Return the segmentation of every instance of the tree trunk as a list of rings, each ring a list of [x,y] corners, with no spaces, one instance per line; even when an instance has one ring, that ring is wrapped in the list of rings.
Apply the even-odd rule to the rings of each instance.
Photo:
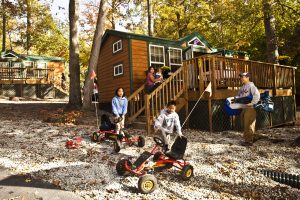
[[[83,105],[83,110],[87,110],[91,109],[91,105],[93,92],[93,85],[94,81],[91,77],[93,70],[97,72],[97,68],[98,58],[100,53],[100,49],[103,31],[104,31],[106,13],[107,9],[106,8],[106,0],[101,0],[100,3],[97,21],[96,28],[93,40],[92,48],[88,67],[88,74],[85,78],[84,92]]]
[[[5,4],[5,0],[2,0],[2,26],[3,24],[2,31],[2,52],[6,51],[6,17],[5,10],[6,6]]]
[[[273,14],[273,8],[274,2],[273,4],[272,0],[263,0],[263,6],[264,20],[265,32],[266,36],[267,52],[267,58],[268,62],[273,63],[278,63],[278,59],[279,55],[278,50],[278,44],[276,35],[275,18]]]
[[[112,8],[111,13],[112,17],[111,15],[112,18],[111,19],[112,26],[112,29],[115,30],[115,24],[114,13],[116,9],[116,0],[112,0],[112,6],[111,10]],[[101,5],[101,2],[100,3]],[[98,16],[99,18],[99,15]]]
[[[151,36],[152,36],[151,25],[151,7],[150,0],[147,0],[147,5],[148,19],[148,35]]]
[[[70,77],[70,87],[69,102],[67,106],[68,109],[78,109],[80,108],[82,104],[80,86],[80,74],[79,53],[78,31],[79,7],[79,0],[70,0],[69,5],[69,15],[70,39],[69,37],[70,43],[69,50],[70,58],[69,56],[70,61],[69,65]]]
[[[31,46],[31,31],[32,33],[31,28],[31,0],[26,0],[26,10],[27,14],[26,21],[27,24],[26,29],[26,48],[27,54],[28,56]]]

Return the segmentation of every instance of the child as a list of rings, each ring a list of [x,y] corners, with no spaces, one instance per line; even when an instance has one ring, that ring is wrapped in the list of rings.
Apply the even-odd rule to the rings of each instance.
[[[161,130],[161,132],[165,146],[165,151],[166,151],[170,150],[168,149],[170,141],[170,134],[172,134],[175,126],[177,134],[180,136],[178,137],[182,137],[183,135],[181,131],[181,127],[178,114],[175,112],[176,108],[176,103],[175,101],[171,101],[167,103],[167,108],[162,110],[160,113],[159,117],[155,120],[155,124],[154,127],[157,131],[157,129]]]
[[[125,116],[127,112],[128,101],[126,97],[125,96],[123,88],[119,87],[115,92],[115,96],[112,100],[112,110],[114,117],[114,121],[116,125],[116,133],[119,134],[120,130],[124,128],[125,118]]]
[[[157,84],[161,83],[163,79],[162,75],[162,71],[160,67],[157,69],[157,71],[155,75],[155,79],[158,81],[155,81],[155,84]]]

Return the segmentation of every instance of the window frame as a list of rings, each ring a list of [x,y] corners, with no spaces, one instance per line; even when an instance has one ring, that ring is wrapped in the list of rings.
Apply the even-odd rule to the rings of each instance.
[[[114,54],[122,50],[123,45],[122,44],[122,39],[119,40],[113,43],[112,50],[113,48],[113,54]],[[114,46],[115,47],[116,44],[118,48],[118,43],[120,43],[120,48],[116,50],[115,50]]]
[[[124,67],[122,63],[120,64],[113,65],[113,71],[114,77],[116,77],[120,76],[124,74]],[[120,73],[116,74],[115,71],[115,70],[118,66],[118,68],[121,67],[122,71],[122,73]]]
[[[47,69],[47,63],[45,62],[37,62],[36,64],[36,68],[39,69]],[[38,66],[40,65],[38,64],[44,64],[46,66],[42,68]]]
[[[169,56],[168,54],[169,58],[169,65],[172,66],[182,66],[183,57],[182,56],[182,49],[180,48],[169,47],[169,52],[168,50]],[[173,63],[171,63],[171,49],[176,50],[180,50],[181,62],[181,64]]]
[[[149,44],[149,62],[151,67],[152,65],[153,64],[165,66],[166,59],[165,58],[165,47],[161,45]],[[163,62],[156,62],[151,60],[151,47],[158,47],[163,49],[163,55],[162,53],[163,57]]]

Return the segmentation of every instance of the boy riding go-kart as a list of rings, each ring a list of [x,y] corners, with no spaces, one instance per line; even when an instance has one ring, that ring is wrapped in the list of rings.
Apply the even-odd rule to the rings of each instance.
[[[139,157],[133,164],[127,159],[123,159],[118,162],[116,166],[117,173],[120,175],[132,174],[140,176],[138,183],[138,187],[140,192],[145,194],[153,192],[157,186],[157,179],[151,174],[154,172],[172,168],[176,168],[180,170],[182,180],[189,180],[193,175],[193,167],[190,163],[183,159],[184,154],[186,149],[187,142],[187,138],[183,136],[181,131],[181,127],[178,114],[175,112],[176,108],[176,104],[174,101],[170,101],[167,105],[167,109],[162,110],[159,117],[156,119],[154,128],[160,130],[163,139],[154,136],[154,140],[156,144],[150,152],[146,151],[142,153]],[[175,140],[172,146],[169,152],[170,142],[170,136],[173,132],[175,126],[178,135]],[[150,157],[154,157],[152,158],[153,164],[151,161]]]
[[[107,115],[102,115],[101,118],[101,124],[100,128],[97,132],[93,132],[91,137],[92,141],[97,142],[103,141],[106,140],[110,140],[114,141],[114,150],[115,152],[119,152],[121,148],[121,143],[125,143],[131,146],[135,144],[139,147],[143,147],[145,144],[145,140],[143,136],[133,136],[129,134],[125,129],[121,130],[118,134],[115,130],[115,124],[112,123]],[[114,123],[118,123],[118,121],[114,121]],[[123,120],[121,119],[115,119],[118,120]]]
[[[157,180],[153,174],[153,172],[159,172],[166,169],[175,168],[179,169],[182,180],[189,180],[193,175],[193,166],[187,161],[183,159],[183,156],[186,148],[187,140],[184,136],[180,137],[177,137],[171,148],[171,151],[167,152],[159,148],[165,149],[165,144],[162,139],[158,137],[154,137],[155,145],[151,151],[152,152],[144,151],[133,164],[129,159],[123,159],[118,162],[116,166],[116,170],[119,175],[126,175],[131,174],[140,176],[138,183],[138,188],[140,192],[145,194],[153,192],[157,187]],[[150,161],[152,156],[152,162]]]

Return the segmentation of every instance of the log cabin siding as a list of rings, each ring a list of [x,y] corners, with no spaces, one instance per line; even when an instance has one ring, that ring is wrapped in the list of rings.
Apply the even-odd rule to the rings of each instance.
[[[130,94],[130,67],[129,62],[128,39],[126,39],[111,35],[107,40],[105,40],[101,47],[100,56],[99,56],[97,72],[99,92],[99,101],[102,103],[106,103],[111,101],[114,95],[115,90],[119,87],[123,87],[127,96]],[[119,64],[123,64],[123,74],[118,76],[114,76],[114,66]],[[121,39],[122,41],[122,50],[115,53],[113,53],[113,44]]]
[[[147,41],[136,40],[132,40],[131,45],[132,43],[132,61],[133,81],[133,89],[134,91],[140,87],[141,85],[145,83],[146,76],[145,72],[148,68],[148,46]]]

